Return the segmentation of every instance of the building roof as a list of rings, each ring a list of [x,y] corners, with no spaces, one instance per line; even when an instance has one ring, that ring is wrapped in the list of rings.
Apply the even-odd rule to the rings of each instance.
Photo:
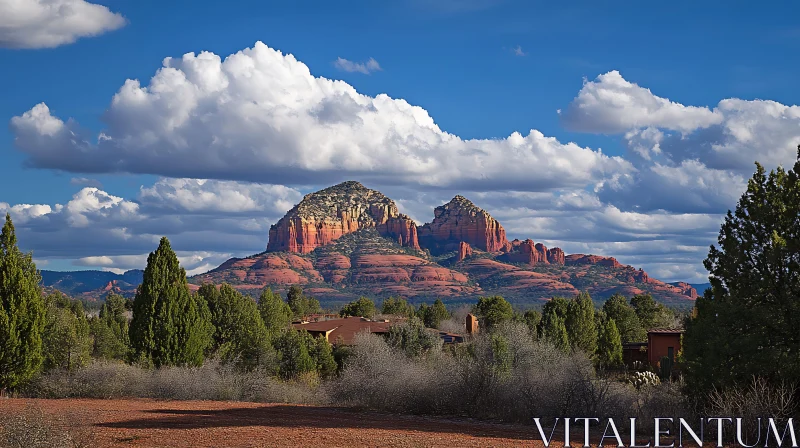
[[[363,332],[367,332],[379,334],[388,332],[390,327],[394,324],[386,321],[372,321],[368,319],[360,317],[349,317],[347,318],[335,319],[316,322],[300,323],[293,324],[293,327],[298,330],[303,329],[311,333],[324,333],[328,341],[335,344],[340,343],[346,345],[351,345],[354,341],[357,334]]]
[[[681,334],[685,332],[685,330],[681,329],[656,328],[648,330],[648,334]]]

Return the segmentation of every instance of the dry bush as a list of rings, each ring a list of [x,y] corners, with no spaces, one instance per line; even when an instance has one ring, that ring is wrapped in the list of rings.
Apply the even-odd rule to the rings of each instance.
[[[286,382],[275,379],[270,372],[260,371],[244,372],[212,360],[198,368],[172,367],[152,370],[120,363],[98,361],[74,372],[51,371],[38,378],[26,391],[26,395],[44,398],[147,398],[185,400],[247,401],[313,404],[326,402],[324,392],[311,381]]]
[[[95,446],[94,436],[91,425],[73,414],[57,419],[46,414],[38,407],[28,405],[25,409],[19,410],[6,409],[0,410],[0,446],[12,448],[81,448]]]
[[[742,418],[742,432],[748,436],[745,442],[749,444],[758,437],[759,433],[758,419],[761,418],[761,436],[764,437],[768,418],[774,418],[777,426],[782,427],[790,417],[797,417],[800,406],[797,400],[798,388],[796,384],[784,381],[776,384],[771,383],[764,378],[754,377],[749,385],[714,390],[709,396],[705,408],[706,415]],[[709,431],[716,438],[716,428],[709,427]],[[734,431],[726,431],[730,436]]]
[[[336,402],[348,405],[394,412],[425,414],[463,415],[472,417],[510,421],[530,422],[532,417],[560,417],[571,415],[624,418],[632,415],[638,396],[634,387],[597,376],[589,359],[580,353],[567,355],[551,345],[534,341],[523,324],[508,324],[494,332],[506,341],[507,352],[499,353],[492,336],[483,334],[476,337],[472,345],[457,348],[454,354],[435,353],[419,358],[411,358],[387,345],[380,337],[372,335],[360,336],[340,377],[328,385],[329,394]]]

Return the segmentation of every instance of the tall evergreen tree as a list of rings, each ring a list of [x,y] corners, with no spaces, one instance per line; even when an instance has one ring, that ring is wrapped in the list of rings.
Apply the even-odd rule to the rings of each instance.
[[[563,297],[554,297],[544,303],[542,310],[542,316],[539,323],[539,333],[541,336],[546,338],[546,328],[549,332],[551,338],[552,336],[552,331],[556,326],[552,321],[555,319],[561,319],[562,323],[566,322],[568,307],[569,309],[569,300]]]
[[[206,350],[212,342],[213,328],[208,307],[202,298],[189,292],[185,271],[180,264],[166,237],[163,237],[156,251],[149,255],[143,281],[138,290],[134,302],[133,317],[130,327],[130,338],[135,358],[158,367],[165,366],[198,366],[202,364]]]
[[[588,293],[582,292],[574,299],[569,303],[565,322],[566,329],[570,344],[573,350],[581,350],[590,355],[595,353],[597,346],[597,329],[595,323],[595,309],[591,298]]]
[[[426,328],[438,328],[442,321],[449,319],[450,315],[442,301],[438,298],[431,307],[426,304],[421,304],[418,310],[417,315],[423,322]]]
[[[674,319],[674,313],[663,305],[655,301],[650,294],[638,294],[631,298],[630,302],[644,330],[649,330],[655,328],[671,326]]]
[[[525,323],[528,328],[530,334],[534,339],[538,338],[538,330],[540,323],[542,320],[542,313],[536,310],[529,309],[525,311],[522,317],[523,322]]]
[[[643,342],[647,340],[647,335],[634,309],[628,302],[623,295],[615,294],[606,301],[601,309],[608,318],[613,319],[624,343],[633,342]]]
[[[623,361],[622,356],[622,341],[614,319],[606,318],[600,325],[600,329],[597,347],[597,361],[602,365],[608,367],[617,367],[621,365]]]
[[[274,345],[280,356],[280,361],[279,374],[284,379],[293,379],[306,372],[312,372],[316,370],[317,364],[309,352],[309,348],[310,342],[314,339],[304,330],[298,331],[291,329],[287,329],[282,331],[274,340]]]
[[[0,390],[15,388],[32,378],[39,370],[43,361],[42,340],[45,322],[45,305],[39,286],[41,276],[34,263],[31,254],[23,254],[17,246],[17,239],[10,215],[6,214],[5,224],[0,232]]]
[[[274,334],[284,329],[288,328],[293,314],[291,309],[287,303],[283,301],[279,294],[274,292],[269,288],[265,288],[259,298],[258,309],[266,328],[269,333]]]
[[[757,163],[755,172],[733,212],[728,211],[719,233],[718,246],[712,245],[705,263],[712,288],[696,301],[696,316],[687,323],[683,347],[684,368],[693,392],[704,392],[712,388],[747,383],[756,375],[777,382],[784,380],[795,381],[800,377],[800,265],[800,145],[797,161],[789,172],[780,167],[767,174],[763,166]]]

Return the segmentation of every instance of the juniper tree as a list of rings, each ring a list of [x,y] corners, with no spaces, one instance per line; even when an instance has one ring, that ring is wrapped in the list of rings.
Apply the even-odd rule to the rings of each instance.
[[[597,350],[597,361],[600,365],[608,367],[616,367],[621,365],[623,361],[622,356],[622,341],[614,319],[610,318],[606,318],[600,325],[600,329],[598,337]]]
[[[93,356],[98,358],[111,359],[126,359],[129,349],[129,324],[126,307],[127,299],[112,293],[107,296],[100,310],[98,316],[93,318],[89,321],[90,329],[93,339]]]
[[[211,350],[219,355],[224,362],[232,362],[241,367],[249,370],[258,366],[268,357],[271,350],[268,333],[255,302],[250,298],[243,295],[228,284],[223,283],[218,290],[213,284],[204,284],[198,292],[198,296],[204,299],[208,306],[211,317],[211,322],[215,330]]]
[[[588,293],[582,292],[569,303],[566,315],[565,324],[570,344],[573,350],[582,350],[590,356],[595,353],[597,346],[597,329],[595,323],[595,309],[591,298]]]
[[[46,301],[46,322],[43,334],[43,351],[44,357],[43,368],[48,369],[56,368],[70,370],[85,366],[89,361],[92,348],[92,339],[90,333],[89,324],[81,302],[76,300],[72,300],[58,292],[47,296]]]
[[[366,297],[363,296],[358,299],[347,304],[343,307],[339,313],[341,317],[363,317],[370,318],[376,314],[376,308],[374,302]]]
[[[500,296],[492,296],[490,297],[481,297],[475,306],[474,311],[479,318],[485,328],[490,331],[500,325],[501,323],[513,320],[513,310],[509,302]]]
[[[166,237],[163,237],[156,251],[149,254],[143,282],[138,289],[134,302],[133,317],[130,327],[130,338],[135,360],[151,363],[156,367],[167,366],[198,366],[203,363],[205,351],[211,343],[213,332],[209,310],[203,299],[189,292],[185,271],[180,264]]]
[[[604,303],[602,309],[607,318],[613,319],[621,337],[622,342],[641,342],[646,341],[647,337],[646,333],[634,309],[622,295],[615,294]]]
[[[564,320],[561,316],[554,315],[545,321],[542,331],[542,338],[564,352],[568,352],[570,349],[570,342]]]
[[[267,330],[271,334],[275,334],[279,331],[287,328],[291,322],[292,315],[292,311],[288,304],[282,300],[279,294],[274,292],[269,288],[265,288],[259,298],[258,307],[259,312]]]
[[[6,214],[5,224],[0,232],[0,390],[18,387],[33,377],[39,370],[43,361],[42,346],[42,338],[45,322],[45,309],[44,302],[39,286],[41,276],[34,263],[31,254],[23,254],[17,246],[17,240],[14,227],[10,215]]]
[[[382,302],[381,314],[402,316],[409,317],[414,316],[415,312],[414,307],[408,303],[405,299],[398,297],[389,297]]]
[[[688,321],[683,346],[684,367],[693,392],[704,392],[715,388],[747,383],[754,375],[778,382],[783,380],[794,381],[800,378],[800,265],[800,146],[798,146],[797,163],[788,171],[781,167],[767,174],[763,166],[757,163],[755,171],[733,212],[728,211],[719,233],[718,245],[712,245],[704,264],[710,275],[711,288],[695,302],[696,317]]]
[[[449,319],[450,315],[442,301],[438,298],[433,305],[429,306],[426,304],[421,304],[417,312],[417,316],[421,319],[426,327],[431,328],[438,328],[442,321]]]

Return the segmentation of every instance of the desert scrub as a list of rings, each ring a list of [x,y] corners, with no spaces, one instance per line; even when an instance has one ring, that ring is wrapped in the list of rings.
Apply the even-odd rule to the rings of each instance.
[[[275,378],[271,372],[257,370],[250,372],[244,372],[212,360],[197,368],[179,367],[148,369],[121,363],[98,361],[72,372],[57,370],[42,375],[24,390],[25,396],[41,398],[147,398],[181,400],[211,400],[311,404],[327,403],[323,389],[318,387],[319,381],[307,378],[294,381],[282,381]]]
[[[18,410],[5,408],[0,411],[0,446],[11,448],[81,448],[95,446],[94,435],[89,424],[73,414],[57,418],[47,415],[39,408],[33,405],[28,405],[24,409]]]

